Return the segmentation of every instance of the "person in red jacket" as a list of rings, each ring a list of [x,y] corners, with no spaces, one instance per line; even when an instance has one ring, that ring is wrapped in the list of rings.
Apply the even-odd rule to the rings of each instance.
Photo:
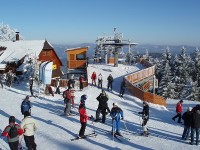
[[[15,118],[14,116],[10,116],[9,119],[9,125],[7,126],[6,127],[2,133],[2,137],[3,136],[7,137],[8,143],[11,150],[18,150],[19,142],[19,136],[23,134],[23,130],[21,129],[20,125],[15,123]]]
[[[182,123],[181,120],[182,114],[181,116],[182,110],[182,106],[183,100],[181,100],[177,103],[176,107],[176,111],[177,115],[172,118],[175,122],[176,117],[177,118],[178,116],[178,123]]]
[[[92,77],[91,75],[92,82],[92,86],[94,84],[96,87],[96,81],[97,75],[96,77],[96,72],[93,72]]]
[[[87,123],[87,120],[89,120],[93,118],[91,115],[91,117],[87,116],[85,104],[85,100],[87,99],[87,95],[83,95],[82,94],[81,99],[79,107],[79,111],[80,117],[81,128],[79,132],[79,137],[83,138],[86,136],[84,135]]]

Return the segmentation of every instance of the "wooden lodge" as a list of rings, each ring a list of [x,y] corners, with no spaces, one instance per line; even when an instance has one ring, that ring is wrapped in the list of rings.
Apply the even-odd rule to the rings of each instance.
[[[82,75],[84,76],[85,83],[84,81],[84,86],[86,86],[88,85],[87,72],[87,54],[86,56],[88,48],[89,47],[77,47],[79,48],[74,48],[68,49],[65,51],[67,55],[67,77],[68,79],[73,78],[74,78],[77,82],[81,74]]]

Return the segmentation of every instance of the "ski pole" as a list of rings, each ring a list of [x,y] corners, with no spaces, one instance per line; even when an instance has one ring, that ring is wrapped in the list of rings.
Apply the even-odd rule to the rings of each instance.
[[[96,134],[94,122],[94,120],[92,120],[93,129],[93,133]]]
[[[113,127],[112,128],[113,140],[114,142],[114,131],[115,133],[114,124],[114,120],[113,118],[112,123]]]
[[[129,134],[130,132],[127,127],[125,123],[125,119],[123,122],[126,129]]]

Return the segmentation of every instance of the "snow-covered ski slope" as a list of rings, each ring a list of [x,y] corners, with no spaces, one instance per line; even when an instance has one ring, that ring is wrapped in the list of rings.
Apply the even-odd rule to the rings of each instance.
[[[80,128],[79,116],[77,115],[69,117],[63,116],[63,110],[64,108],[62,95],[49,96],[42,94],[38,98],[31,97],[30,99],[33,105],[32,112],[32,116],[38,121],[38,130],[35,135],[38,150],[70,150],[75,149],[88,150],[100,150],[105,149],[114,150],[123,149],[121,150],[148,149],[157,149],[155,150],[164,149],[199,149],[199,146],[193,146],[189,145],[189,141],[182,141],[181,138],[183,127],[171,119],[175,114],[175,107],[178,100],[167,100],[167,108],[156,105],[150,104],[150,119],[148,123],[148,128],[152,134],[148,137],[139,136],[131,133],[139,132],[142,130],[141,125],[141,119],[137,112],[142,111],[142,102],[141,100],[130,95],[128,91],[125,92],[124,99],[120,98],[118,94],[123,76],[142,69],[142,66],[138,64],[134,66],[129,66],[119,65],[119,67],[114,67],[110,65],[103,65],[89,64],[88,71],[89,86],[82,91],[76,91],[75,96],[76,107],[73,111],[77,112],[79,101],[82,94],[88,95],[88,98],[86,102],[87,112],[89,116],[91,115],[95,116],[96,111],[98,104],[96,97],[100,94],[101,90],[94,86],[91,86],[91,75],[94,70],[97,74],[101,73],[103,76],[103,88],[106,90],[107,84],[107,78],[110,73],[114,77],[113,92],[106,91],[108,95],[109,97],[109,107],[111,108],[113,102],[117,102],[124,112],[125,120],[121,122],[121,134],[130,139],[130,140],[121,139],[122,143],[113,138],[110,132],[112,124],[110,116],[108,115],[105,124],[100,123],[94,123],[94,127],[91,121],[88,121],[85,134],[93,133],[94,129],[98,135],[96,137],[89,137],[85,139],[74,141],[69,140],[77,136]],[[3,89],[0,88],[0,128],[2,131],[8,123],[8,119],[10,115],[14,115],[17,119],[17,122],[20,123],[23,117],[21,113],[20,106],[22,101],[26,95],[30,95],[28,84],[22,81],[19,86],[14,84],[11,88],[6,87]],[[183,106],[184,112],[190,106],[192,107],[200,103],[196,102],[184,101]],[[5,149],[2,144],[8,148],[8,146],[5,139],[0,139],[0,148]],[[24,140],[22,140],[22,145],[25,145]]]

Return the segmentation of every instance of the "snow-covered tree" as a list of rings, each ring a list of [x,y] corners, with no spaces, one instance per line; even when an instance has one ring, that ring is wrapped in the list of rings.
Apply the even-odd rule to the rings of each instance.
[[[200,87],[200,52],[198,48],[196,48],[196,50],[194,52],[194,58],[192,66],[192,75],[191,73],[193,81],[197,81],[197,86]]]
[[[0,24],[0,41],[12,41],[16,40],[16,35],[17,29],[11,29],[9,25],[5,24],[1,23],[3,24]],[[21,33],[19,37],[21,41],[22,39],[23,41],[23,36],[22,38]]]

